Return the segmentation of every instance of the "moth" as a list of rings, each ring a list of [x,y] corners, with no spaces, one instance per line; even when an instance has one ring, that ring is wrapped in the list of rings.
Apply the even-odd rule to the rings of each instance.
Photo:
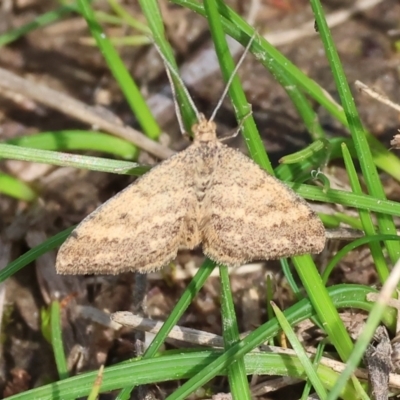
[[[253,260],[267,260],[323,251],[325,243],[325,231],[322,223],[306,202],[283,183],[269,174],[244,154],[223,144],[217,139],[216,126],[212,117],[208,120],[198,112],[198,123],[193,127],[194,141],[189,147],[156,166],[132,184],[102,205],[82,221],[66,240],[59,250],[56,263],[57,272],[63,274],[116,274],[129,271],[148,272],[162,268],[176,258],[179,249],[193,249],[200,245],[205,255],[219,264],[237,266]]]

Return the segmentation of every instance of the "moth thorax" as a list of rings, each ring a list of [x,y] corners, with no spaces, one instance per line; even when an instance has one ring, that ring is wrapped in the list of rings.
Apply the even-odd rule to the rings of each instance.
[[[204,165],[204,168],[198,169],[193,177],[194,189],[196,197],[200,203],[202,201],[206,193],[206,192],[210,185],[211,179],[211,175],[208,170],[209,170],[209,166]]]

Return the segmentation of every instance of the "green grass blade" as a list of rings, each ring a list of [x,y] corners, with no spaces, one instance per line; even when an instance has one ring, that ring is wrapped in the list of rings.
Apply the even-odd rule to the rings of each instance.
[[[314,307],[318,317],[331,342],[335,347],[339,354],[342,360],[346,361],[352,351],[353,345],[348,333],[326,289],[310,255],[304,255],[292,258],[293,263],[310,300]]]
[[[221,282],[221,309],[224,345],[225,350],[227,350],[240,341],[238,324],[233,301],[232,293],[230,285],[228,268],[225,266],[219,266]],[[247,378],[245,364],[243,358],[238,358],[229,366],[227,370],[230,390],[234,399],[251,400],[251,395]]]
[[[133,159],[137,157],[138,153],[137,148],[131,143],[123,139],[99,132],[95,131],[67,130],[53,131],[37,133],[37,134],[10,139],[3,143],[19,146],[47,150],[57,151],[82,150],[96,151],[109,154],[126,159]]]
[[[319,188],[312,186],[303,184],[302,186],[295,183],[288,182],[287,185],[295,190],[296,193],[305,198],[311,200],[343,205],[360,209],[365,209],[374,212],[386,213],[395,216],[399,216],[400,206],[398,202],[386,200],[380,200],[368,195],[360,195],[339,190],[331,189],[326,194]]]
[[[148,360],[134,360],[114,366],[105,368],[100,392],[107,392],[118,389],[133,382],[138,385],[156,382],[166,382],[178,379],[186,379],[205,368],[220,356],[220,351],[203,350],[181,354],[171,351],[159,358]],[[74,399],[88,396],[96,379],[97,371],[93,371],[27,391],[7,398],[11,400],[29,400],[33,399],[48,400],[59,400]],[[286,354],[257,353],[245,356],[246,373],[251,374],[270,374],[272,370],[275,375],[288,376],[304,379],[305,375],[302,367],[297,358]],[[328,389],[332,387],[337,377],[337,373],[328,367],[320,365],[317,372]],[[356,398],[357,394],[351,385],[347,385],[342,393],[344,400],[352,400]],[[219,374],[224,375],[225,371]]]
[[[148,26],[140,22],[139,20],[132,17],[127,10],[120,5],[117,0],[108,0],[108,2],[112,9],[125,23],[129,24],[132,28],[144,33],[148,34],[152,33],[151,32]]]
[[[0,143],[0,157],[2,158],[42,163],[60,166],[65,166],[92,170],[120,174],[139,175],[139,176],[148,171],[151,168],[145,166],[141,166],[136,163],[89,156],[83,156],[52,151],[28,148]]]
[[[34,190],[31,189],[28,185],[21,181],[7,174],[0,173],[0,193],[1,193],[19,200],[30,202],[34,201],[38,197]]]
[[[288,322],[279,308],[272,302],[272,306],[279,324],[289,340],[289,341],[296,353],[300,361],[303,366],[309,380],[313,386],[320,399],[322,400],[326,399],[327,393],[313,365],[296,335],[291,326]]]
[[[99,49],[104,57],[111,72],[118,83],[127,101],[134,113],[146,135],[153,139],[157,139],[161,132],[161,130],[154,118],[141,93],[112,44],[103,30],[97,21],[95,14],[87,0],[77,0],[84,19],[85,18],[91,33],[96,42]]]
[[[317,368],[324,353],[325,344],[323,343],[319,343],[317,347],[314,359],[312,365],[313,363],[314,368]],[[308,400],[312,386],[311,382],[308,380],[305,386],[301,397],[300,400]]]
[[[390,272],[383,253],[380,243],[372,241],[368,243],[380,281],[383,284],[388,277]],[[358,178],[357,173],[346,145],[342,144],[343,156],[351,187],[353,192],[358,194],[362,194],[362,189]],[[359,214],[365,235],[370,236],[376,235],[375,227],[371,216],[367,210],[363,210],[359,209]]]
[[[63,346],[61,318],[60,313],[61,313],[60,304],[58,301],[53,301],[51,304],[51,338],[52,346],[57,368],[58,373],[61,380],[68,378],[69,375],[68,370],[67,363]]]

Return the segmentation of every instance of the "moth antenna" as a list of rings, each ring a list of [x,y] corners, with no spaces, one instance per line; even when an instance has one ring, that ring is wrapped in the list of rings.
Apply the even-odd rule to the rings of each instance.
[[[177,79],[187,98],[190,104],[196,115],[198,122],[202,121],[202,114],[198,110],[190,94],[178,72],[177,72],[173,66],[166,58],[156,43],[154,42],[155,47],[163,61],[165,66],[168,79],[170,83],[172,95],[173,97],[175,110],[182,134],[187,133],[184,127],[182,115],[179,107],[178,102],[175,85],[173,80],[172,75]]]
[[[256,32],[255,32],[250,39],[247,45],[236,66],[228,81],[222,94],[209,120],[209,121],[213,121],[215,118],[216,114],[222,105],[223,102],[228,92],[234,78],[237,72],[244,60],[248,52],[250,47],[254,40],[256,36]]]
[[[175,111],[177,118],[180,130],[182,135],[186,134],[185,126],[184,125],[182,116],[181,111],[178,104],[176,92],[173,80],[169,69],[166,64],[166,71],[167,75],[171,88]]]

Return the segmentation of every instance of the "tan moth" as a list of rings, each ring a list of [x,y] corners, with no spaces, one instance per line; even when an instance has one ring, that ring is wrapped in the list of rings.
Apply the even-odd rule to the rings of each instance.
[[[198,123],[193,127],[194,141],[189,147],[161,163],[102,205],[82,221],[60,248],[56,264],[57,273],[66,274],[116,274],[129,271],[148,272],[162,268],[176,258],[178,249],[192,249],[200,245],[205,255],[219,264],[235,266],[254,260],[265,260],[321,252],[325,244],[325,231],[322,223],[306,202],[283,183],[270,175],[244,154],[221,143],[217,138],[215,123],[198,113]]]

